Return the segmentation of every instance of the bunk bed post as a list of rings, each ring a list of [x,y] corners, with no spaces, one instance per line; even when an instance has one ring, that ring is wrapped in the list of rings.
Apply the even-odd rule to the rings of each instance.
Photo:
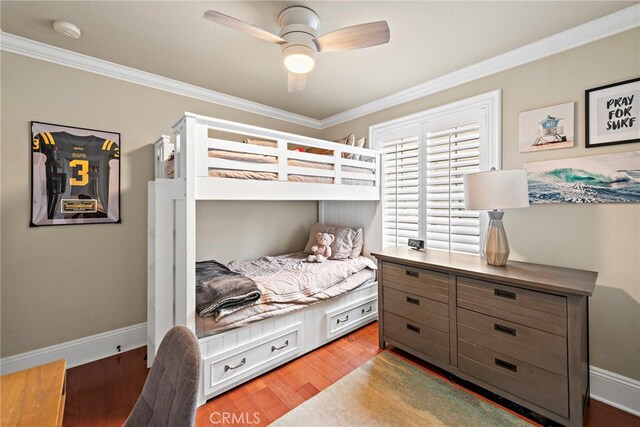
[[[174,254],[173,249],[174,244],[173,237],[174,218],[173,191],[173,179],[157,179],[148,183],[148,272],[147,279],[148,283],[147,302],[147,366],[150,367],[155,357],[156,351],[164,336],[175,323],[174,316],[174,288],[173,265]]]
[[[170,137],[167,135],[163,135],[154,143],[155,157],[155,179],[162,178],[168,178],[165,167],[170,154],[173,152],[174,146],[170,141]]]
[[[196,218],[195,180],[198,172],[196,166],[196,156],[206,157],[206,153],[196,153],[198,147],[204,145],[206,151],[206,136],[198,138],[202,132],[203,126],[197,124],[197,117],[188,113],[174,127],[175,143],[179,153],[179,169],[180,173],[175,182],[175,275],[175,324],[184,325],[195,332],[195,276],[196,246],[195,242]],[[201,144],[196,143],[200,138]],[[204,164],[206,170],[206,161]]]

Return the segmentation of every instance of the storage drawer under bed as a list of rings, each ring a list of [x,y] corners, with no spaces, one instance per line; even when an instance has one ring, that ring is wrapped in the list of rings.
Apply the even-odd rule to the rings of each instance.
[[[326,324],[326,339],[330,340],[340,335],[365,324],[377,318],[377,310],[378,306],[377,299],[377,295],[373,295],[357,301],[348,305],[329,311],[325,314]]]
[[[303,347],[302,328],[302,323],[297,323],[286,328],[229,350],[203,359],[204,367],[204,394],[208,395],[227,385],[241,382],[245,378],[250,376],[254,371],[277,365],[284,359],[292,358],[299,354]]]

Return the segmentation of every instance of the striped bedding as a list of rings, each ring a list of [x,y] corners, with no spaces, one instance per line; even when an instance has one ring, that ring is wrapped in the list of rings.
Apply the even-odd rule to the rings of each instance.
[[[224,169],[218,169],[210,168],[208,175],[211,177],[252,180],[278,181],[278,173],[270,172]],[[276,164],[278,159],[274,156],[270,156],[250,153],[244,153],[221,150],[208,150],[209,157],[227,160],[240,161],[255,163]],[[334,179],[330,177],[325,177],[305,175],[296,175],[292,174],[288,176],[288,181],[293,182],[316,183],[324,183],[333,184]],[[327,163],[310,162],[291,159],[287,161],[289,166],[323,170],[332,170],[334,165]],[[372,169],[349,166],[342,166],[342,171],[352,173],[375,174]],[[374,186],[373,181],[353,179],[342,179],[340,183],[348,185],[353,185]],[[172,157],[166,163],[166,172],[168,177],[173,177],[174,166]]]

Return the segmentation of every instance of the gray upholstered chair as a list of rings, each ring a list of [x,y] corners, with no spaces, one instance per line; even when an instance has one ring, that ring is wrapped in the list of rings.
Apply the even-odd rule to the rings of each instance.
[[[182,326],[177,326],[169,330],[159,347],[141,394],[124,425],[126,427],[153,426],[166,426],[177,427],[194,425],[200,369],[200,353],[197,339],[190,330]]]

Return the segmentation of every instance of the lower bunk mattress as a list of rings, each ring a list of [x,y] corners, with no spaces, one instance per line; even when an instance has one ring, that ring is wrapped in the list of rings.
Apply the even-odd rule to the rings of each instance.
[[[328,260],[322,263],[307,263],[307,255],[301,252],[279,256],[263,257],[255,260],[231,262],[228,268],[253,280],[262,294],[260,298],[254,303],[216,320],[214,316],[196,316],[196,335],[201,338],[268,318],[285,314],[331,298],[337,297],[361,286],[375,281],[376,264],[369,258],[363,257],[341,260]]]

